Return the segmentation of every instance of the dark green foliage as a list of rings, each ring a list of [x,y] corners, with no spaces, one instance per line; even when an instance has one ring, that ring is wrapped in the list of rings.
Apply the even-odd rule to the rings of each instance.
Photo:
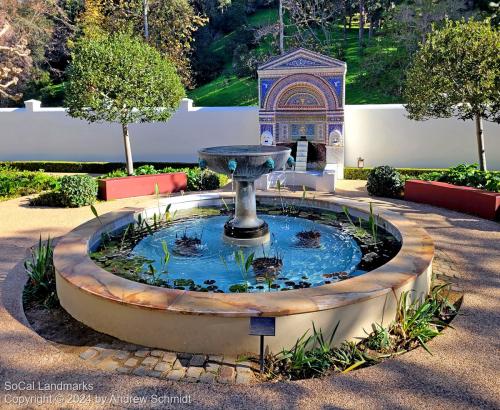
[[[331,370],[347,372],[357,367],[370,363],[372,363],[376,360],[360,349],[356,343],[344,341],[339,347],[332,347],[332,343],[336,332],[340,322],[338,322],[331,335],[327,340],[324,336],[321,329],[317,330],[313,324],[313,335],[306,337],[307,333],[298,339],[296,343],[292,349],[283,349],[280,353],[269,360],[268,369],[273,376],[279,375],[283,377],[294,379],[301,379],[321,376]]]
[[[34,206],[57,207],[64,207],[61,193],[58,191],[51,191],[42,193],[36,197],[30,198],[29,203],[30,206]]]
[[[207,190],[213,190],[218,189],[221,187],[221,183],[219,175],[213,172],[204,170],[206,171],[202,171],[202,180],[200,186],[200,190],[204,191]]]
[[[398,348],[408,350],[414,347],[418,344],[430,353],[426,343],[431,339],[439,334],[441,329],[448,326],[443,320],[443,315],[455,312],[448,312],[447,309],[454,309],[445,299],[437,299],[439,288],[433,290],[430,296],[422,302],[417,299],[413,302],[409,303],[409,292],[407,291],[402,293],[399,300],[396,319],[390,326],[390,331],[397,339],[396,344]]]
[[[43,172],[21,171],[8,165],[0,165],[0,200],[10,198],[32,194],[56,188],[58,185],[58,178],[47,174]]]
[[[300,379],[320,376],[330,369],[332,362],[333,349],[331,345],[339,324],[338,322],[329,339],[325,341],[321,329],[317,330],[313,323],[313,334],[307,337],[307,332],[297,340],[293,348],[289,349],[284,349],[272,359],[269,365],[271,373],[275,375],[280,375],[294,379]]]
[[[166,168],[161,172],[185,172],[187,175],[187,191],[201,191],[219,189],[221,185],[224,185],[224,179],[227,183],[227,178],[223,175],[217,174],[211,171],[207,170],[202,170],[198,168],[182,169],[174,169]]]
[[[218,77],[224,69],[225,60],[223,55],[219,52],[215,52],[210,49],[210,45],[213,40],[211,33],[207,27],[203,27],[198,32],[196,36],[196,42],[194,43],[195,49],[191,61],[193,72],[197,85],[208,83]]]
[[[229,45],[230,49],[235,49],[239,46],[243,45],[248,47],[249,49],[253,48],[256,44],[255,36],[256,32],[254,28],[247,26],[242,26],[235,31],[230,40]]]
[[[135,171],[135,175],[149,175],[156,174],[158,173],[155,168],[154,166],[149,164],[150,165],[145,165],[138,167],[137,168]]]
[[[37,248],[32,248],[30,258],[24,264],[25,270],[29,278],[24,294],[26,300],[29,301],[41,302],[45,307],[51,307],[57,304],[58,300],[56,290],[55,271],[53,263],[53,250],[50,238],[48,238],[47,243],[43,243],[40,236]]]
[[[386,352],[390,350],[393,346],[392,340],[388,329],[378,324],[373,324],[372,327],[373,330],[364,341],[364,345],[369,349],[381,352]]]
[[[224,33],[228,33],[237,29],[243,26],[247,23],[247,18],[246,13],[245,6],[243,1],[232,1],[230,6],[222,13],[214,16],[213,20],[214,24],[218,29]]]
[[[74,50],[71,64],[68,69],[68,82],[66,88],[66,103],[69,115],[93,122],[109,121],[124,124],[153,121],[167,121],[175,110],[184,94],[183,87],[172,63],[161,55],[157,50],[138,39],[124,33],[118,33],[113,35],[81,40]],[[160,111],[155,107],[163,107]]]
[[[369,194],[373,196],[378,196],[396,198],[400,197],[404,188],[399,172],[392,167],[388,166],[380,166],[371,170],[368,176],[367,184],[366,186]]]
[[[243,44],[236,47],[234,51],[233,58],[233,62],[232,66],[235,73],[238,77],[250,77],[256,79],[257,77],[257,69],[259,65],[260,65],[270,58],[271,56],[268,52],[257,49],[249,49],[248,45]]]
[[[344,167],[344,179],[351,180],[367,180],[369,175],[373,168],[364,168],[348,167]],[[444,171],[444,169],[437,169],[415,168],[396,168],[402,177],[409,176],[414,177],[418,176],[422,174],[426,174],[436,172]]]
[[[124,166],[124,163],[114,162],[78,162],[56,161],[14,161],[10,162],[0,162],[0,169],[6,166],[10,166],[21,171],[37,171],[42,170],[47,172],[64,173],[79,173],[102,174],[108,173]],[[185,168],[197,167],[197,164],[181,163],[154,163],[134,162],[138,167],[142,167],[144,165],[152,165],[157,169],[161,169],[166,167]]]
[[[96,179],[87,175],[68,175],[61,178],[60,195],[61,193],[61,201],[64,206],[71,207],[79,207],[93,204],[95,201],[97,196],[98,186]]]

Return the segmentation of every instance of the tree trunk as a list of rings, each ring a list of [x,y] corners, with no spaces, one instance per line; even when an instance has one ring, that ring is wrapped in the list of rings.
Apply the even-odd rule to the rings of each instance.
[[[369,39],[372,39],[374,31],[374,27],[375,21],[373,17],[374,16],[370,16],[370,20],[369,35]]]
[[[348,10],[348,4],[347,0],[345,0],[344,5],[343,27],[343,34],[344,42],[347,42],[347,28]]]
[[[133,175],[134,171],[132,155],[130,143],[130,139],[129,135],[128,124],[122,124],[122,128],[124,144],[126,163],[127,174],[129,175]]]
[[[280,54],[283,55],[284,53],[284,31],[283,10],[283,0],[280,0],[279,3],[279,40]]]
[[[360,0],[359,3],[359,47],[361,48],[363,45],[364,33],[365,13],[365,5],[364,0]]]
[[[483,127],[481,115],[477,113],[475,117],[476,125],[476,132],[478,151],[479,161],[480,171],[487,171],[487,166],[485,153],[484,138]]]
[[[143,3],[143,7],[144,13],[143,11],[144,17],[144,35],[147,42],[149,39],[149,33],[148,14],[148,8],[149,10],[148,0],[144,0]]]

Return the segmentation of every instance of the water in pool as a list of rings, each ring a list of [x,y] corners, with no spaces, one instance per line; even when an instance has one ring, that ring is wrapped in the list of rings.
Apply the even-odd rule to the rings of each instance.
[[[215,290],[229,292],[232,285],[247,283],[249,292],[272,291],[321,285],[364,273],[355,269],[361,259],[362,253],[356,242],[348,235],[333,227],[302,218],[276,215],[260,215],[259,217],[267,222],[272,236],[271,241],[263,246],[252,248],[247,247],[243,248],[225,243],[222,238],[223,227],[228,216],[217,216],[184,220],[144,238],[133,249],[132,256],[141,256],[154,261],[153,265],[157,270],[161,270],[161,260],[164,254],[163,241],[170,251],[170,258],[167,269],[168,273],[161,277],[172,282],[177,279],[192,280],[195,284]],[[253,253],[255,258],[279,256],[283,260],[280,272],[271,280],[263,280],[262,276],[256,275],[254,268],[250,267],[247,275],[238,266],[235,255],[239,250],[243,251],[245,258]],[[201,243],[195,247],[192,253],[176,252],[176,240],[185,235],[201,239]],[[321,233],[318,247],[302,247],[296,233],[313,230]]]

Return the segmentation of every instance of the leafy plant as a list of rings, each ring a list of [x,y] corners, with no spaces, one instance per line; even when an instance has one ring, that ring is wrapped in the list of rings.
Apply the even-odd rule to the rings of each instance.
[[[331,345],[337,330],[340,322],[338,322],[333,331],[329,339],[325,339],[320,328],[318,331],[313,323],[313,334],[309,336],[305,333],[299,338],[291,349],[283,349],[280,353],[273,357],[268,365],[272,373],[281,375],[295,379],[300,379],[319,376],[325,373],[331,367],[333,354]]]
[[[460,186],[467,186],[481,189],[485,189],[494,192],[500,192],[500,173],[484,171],[479,170],[477,164],[461,164],[439,172],[424,173],[412,179],[417,179],[431,181],[437,181],[444,182]]]
[[[398,198],[402,196],[403,186],[400,173],[390,166],[380,166],[372,169],[369,173],[366,186],[369,194],[375,196]]]
[[[376,351],[383,352],[389,351],[393,347],[391,336],[388,328],[383,327],[381,324],[376,324],[372,324],[372,332],[368,334],[367,338],[364,341],[364,345],[368,348]]]
[[[418,343],[428,352],[430,352],[426,344],[429,340],[436,336],[440,333],[438,326],[443,327],[449,326],[438,317],[439,311],[441,304],[437,301],[430,298],[421,303],[419,300],[409,303],[409,291],[404,291],[400,297],[398,303],[396,320],[391,326],[391,332],[398,337],[398,345],[407,350],[411,348],[413,344]]]
[[[95,201],[97,196],[98,186],[97,182],[93,177],[86,175],[68,175],[61,178],[60,189],[62,204],[68,207],[79,207],[93,204]]]
[[[54,307],[58,302],[56,290],[55,270],[53,263],[53,249],[50,237],[48,238],[46,243],[43,243],[41,236],[40,236],[37,248],[32,248],[30,258],[24,264],[25,270],[29,277],[28,284],[25,291],[25,295],[28,300],[40,301],[45,307]]]
[[[331,361],[336,370],[342,371],[344,374],[372,360],[372,358],[358,348],[357,344],[351,341],[344,341],[340,346],[340,347],[332,350],[332,356]]]
[[[313,323],[313,333],[310,337],[305,333],[299,338],[291,349],[284,349],[276,355],[269,355],[267,365],[270,377],[280,376],[295,379],[320,376],[330,369],[345,373],[365,365],[375,363],[385,358],[402,353],[416,346],[420,345],[430,353],[427,347],[426,342],[436,335],[445,327],[450,326],[447,322],[456,314],[456,308],[449,300],[449,285],[445,284],[433,287],[430,293],[424,301],[408,302],[409,292],[404,292],[398,300],[397,317],[388,327],[384,327],[380,324],[373,324],[371,333],[364,339],[357,343],[350,341],[344,341],[339,347],[332,347],[333,339],[339,325],[338,322],[329,340],[324,338],[321,329],[317,330]]]
[[[234,252],[234,257],[237,264],[244,280],[244,284],[243,285],[246,293],[248,290],[248,273],[251,267],[252,267],[252,263],[254,259],[254,253],[252,253],[245,258],[244,252],[240,248],[240,250]]]
[[[373,205],[371,201],[369,205],[369,210],[370,210],[368,222],[370,229],[372,239],[374,243],[377,243],[378,237],[378,226],[376,222],[376,218],[374,214]]]
[[[363,227],[361,218],[358,219],[358,225],[355,224],[350,215],[349,210],[346,206],[343,206],[342,208],[345,215],[349,222],[350,226],[348,230],[350,234],[351,234],[355,237],[361,240],[365,239],[369,234]]]
[[[0,165],[0,200],[37,193],[50,190],[57,189],[59,185],[59,179],[42,171],[21,171],[7,164],[8,165]]]
[[[153,165],[145,165],[141,166],[136,169],[134,174],[137,175],[150,175],[159,173],[155,170],[155,169]]]

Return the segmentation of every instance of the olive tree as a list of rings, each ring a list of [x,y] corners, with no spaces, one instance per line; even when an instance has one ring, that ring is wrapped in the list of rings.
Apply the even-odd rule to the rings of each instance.
[[[129,124],[156,121],[167,121],[176,109],[184,95],[184,89],[172,63],[161,55],[158,51],[141,40],[124,33],[119,33],[108,37],[100,36],[89,39],[84,38],[76,45],[68,71],[68,83],[65,102],[70,116],[92,122],[115,122],[121,124],[125,149],[125,154],[128,174],[133,175],[133,164],[129,134]]]
[[[456,117],[462,120],[475,120],[480,169],[487,170],[482,120],[500,123],[500,31],[487,21],[464,20],[455,22],[447,20],[440,30],[433,29],[416,54],[408,71],[405,90],[406,108],[411,119],[420,120]]]

